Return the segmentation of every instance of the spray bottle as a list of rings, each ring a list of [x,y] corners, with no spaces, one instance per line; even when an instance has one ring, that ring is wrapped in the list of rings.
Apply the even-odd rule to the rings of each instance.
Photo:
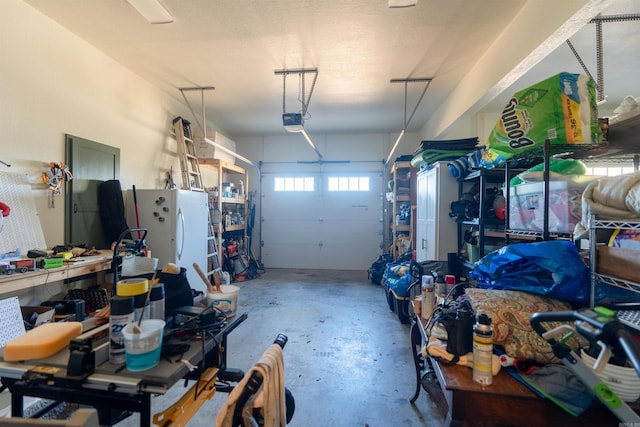
[[[493,335],[493,329],[491,323],[491,318],[485,314],[479,314],[473,329],[473,380],[484,386],[492,385],[492,369],[493,343],[492,339]]]
[[[125,351],[124,338],[122,331],[127,324],[134,321],[134,298],[130,296],[113,296],[110,301],[110,337],[109,360],[111,364],[125,364]]]
[[[421,295],[422,299],[421,306],[421,315],[424,320],[428,320],[434,312],[434,303],[435,299],[434,292],[434,284],[433,277],[429,275],[422,275],[421,291]]]

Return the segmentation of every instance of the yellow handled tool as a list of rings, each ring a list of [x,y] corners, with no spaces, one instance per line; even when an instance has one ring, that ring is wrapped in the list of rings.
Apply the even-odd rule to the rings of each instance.
[[[181,427],[186,425],[193,416],[206,401],[211,399],[216,391],[215,385],[218,371],[218,367],[212,367],[205,370],[200,377],[198,381],[177,401],[172,405],[163,411],[153,416],[153,423],[159,426]]]

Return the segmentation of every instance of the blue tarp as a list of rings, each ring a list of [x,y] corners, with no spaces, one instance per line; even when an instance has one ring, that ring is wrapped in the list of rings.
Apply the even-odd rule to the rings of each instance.
[[[574,243],[563,240],[529,243],[518,243],[509,245],[488,254],[476,263],[475,267],[470,273],[470,277],[477,279],[479,288],[517,290],[545,296],[567,302],[585,304],[589,302],[590,290],[589,269],[582,260]]]

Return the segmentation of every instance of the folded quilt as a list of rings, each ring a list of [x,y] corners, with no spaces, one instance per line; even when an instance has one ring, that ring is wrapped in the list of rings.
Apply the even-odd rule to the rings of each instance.
[[[599,219],[612,220],[628,220],[640,218],[640,172],[634,172],[634,173],[611,177],[604,177],[592,182],[587,185],[583,194],[582,203],[582,221],[576,225],[574,232],[575,239],[581,237],[588,231],[589,227],[590,215],[595,214]]]

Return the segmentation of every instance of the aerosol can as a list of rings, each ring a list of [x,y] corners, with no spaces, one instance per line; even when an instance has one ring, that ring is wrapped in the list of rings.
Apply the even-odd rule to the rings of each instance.
[[[422,296],[421,308],[422,318],[427,321],[432,315],[434,311],[435,295],[434,281],[432,276],[428,275],[423,275],[421,285],[421,298]]]
[[[491,323],[491,318],[485,314],[479,314],[473,329],[473,380],[482,385],[487,386],[492,384],[492,367],[493,345],[492,336],[493,338],[493,329]]]

